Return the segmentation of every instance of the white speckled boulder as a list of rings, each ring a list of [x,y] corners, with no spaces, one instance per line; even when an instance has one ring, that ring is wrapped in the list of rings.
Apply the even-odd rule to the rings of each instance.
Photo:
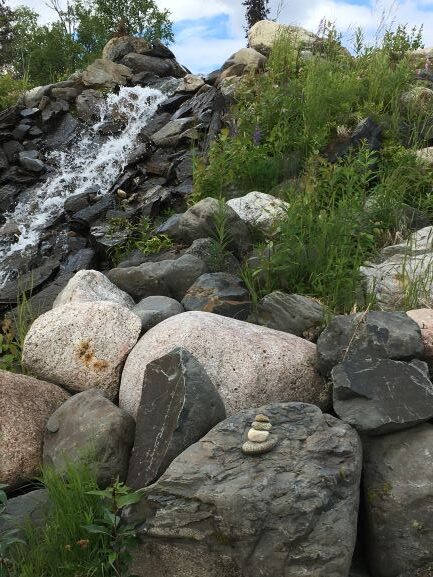
[[[45,426],[50,416],[55,412],[57,408],[69,398],[69,394],[57,386],[26,375],[15,374],[0,370],[0,482],[8,485],[10,490],[16,489],[31,480],[40,473],[40,467],[42,463],[42,450]]]
[[[79,392],[92,388],[97,388],[105,392],[106,396],[112,399],[117,395],[121,371],[125,358],[136,343],[141,330],[141,322],[138,316],[123,306],[107,301],[68,304],[56,308],[38,317],[31,327],[24,342],[23,353],[23,362],[30,371],[37,376],[60,385],[73,392]]]
[[[131,296],[121,290],[115,285],[104,275],[100,272],[95,270],[81,270],[76,273],[57,297],[53,304],[53,308],[71,303],[102,301],[110,301],[129,308],[133,308],[135,303]]]
[[[284,218],[289,204],[284,201],[269,194],[256,191],[252,191],[246,195],[238,198],[230,199],[227,203],[238,215],[241,219],[248,224],[256,227],[266,233],[272,232],[278,222]]]
[[[316,404],[324,408],[329,406],[329,391],[315,369],[316,345],[293,335],[210,313],[193,311],[171,317],[150,330],[143,336],[129,355],[123,371],[120,390],[120,406],[135,417],[140,402],[144,373],[148,363],[166,354],[177,347],[182,347],[195,356],[219,391],[229,415],[241,409],[272,402],[298,401]]]

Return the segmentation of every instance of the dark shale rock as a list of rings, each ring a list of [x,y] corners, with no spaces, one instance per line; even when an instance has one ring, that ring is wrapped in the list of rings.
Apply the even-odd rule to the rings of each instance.
[[[91,224],[107,212],[107,210],[115,206],[115,201],[114,197],[110,195],[106,195],[94,204],[79,211],[72,216],[70,222],[70,229],[79,233],[89,233]]]
[[[66,144],[70,142],[75,135],[75,133],[80,123],[71,114],[67,113],[62,118],[59,124],[53,133],[49,134],[46,139],[45,142],[47,146],[53,148],[57,148]]]
[[[348,577],[356,535],[358,496],[361,467],[361,444],[355,431],[339,420],[324,414],[317,407],[300,403],[270,405],[242,411],[214,427],[206,436],[179,455],[157,482],[144,490],[143,499],[128,512],[127,519],[131,521],[144,521],[139,530],[141,544],[134,552],[132,571],[140,576],[165,577],[258,577],[298,577],[302,575],[314,577]],[[276,447],[266,454],[251,456],[242,453],[241,446],[257,412],[267,415],[273,425],[272,434],[279,438]]]
[[[86,451],[90,452],[97,476],[98,484],[103,487],[109,485],[118,477],[122,482],[126,479],[129,457],[134,440],[135,424],[133,418],[104,397],[102,393],[94,388],[75,395],[69,399],[52,414],[46,425],[43,456],[44,464],[53,467],[58,473],[62,474],[66,472],[67,462],[78,462],[86,457]]]
[[[409,360],[422,357],[424,350],[420,329],[416,323],[404,313],[398,312],[370,312],[348,315],[339,315],[335,317],[321,334],[317,342],[318,352],[318,369],[325,375],[329,375],[333,367],[345,359],[358,356],[362,358],[388,358],[398,360]]]
[[[0,537],[3,532],[11,530],[19,530],[18,537],[25,538],[24,529],[28,523],[37,528],[42,527],[49,514],[50,505],[48,491],[45,489],[38,489],[27,493],[7,500],[5,512],[0,517]]]
[[[202,438],[211,428],[224,419],[226,415],[223,401],[200,363],[186,350],[178,348],[149,364],[144,375],[141,400],[136,419],[137,424],[135,440],[130,462],[127,484],[133,488],[138,489],[148,485],[161,475],[178,455],[188,447]]]
[[[134,74],[142,72],[149,72],[160,77],[174,77],[179,78],[185,76],[186,72],[175,60],[156,57],[143,54],[131,53],[122,58],[121,63],[131,69]]]
[[[332,371],[333,389],[333,404],[336,414],[343,420],[361,432],[373,435],[389,433],[414,426],[433,418],[433,386],[428,377],[428,366],[420,360],[409,363],[387,359],[351,359],[334,367]]]
[[[367,546],[367,556],[373,577],[393,577],[403,574],[411,577],[420,576],[427,577],[428,573],[417,572],[416,569],[433,563],[433,425],[426,423],[411,429],[383,436],[366,438],[363,444],[364,454],[363,482],[364,500],[366,512],[366,524],[364,536]]]
[[[213,313],[241,320],[246,320],[251,311],[252,305],[250,295],[244,284],[240,278],[230,274],[222,272],[208,273],[199,277],[189,289],[183,299],[182,304],[186,311],[200,311]]]

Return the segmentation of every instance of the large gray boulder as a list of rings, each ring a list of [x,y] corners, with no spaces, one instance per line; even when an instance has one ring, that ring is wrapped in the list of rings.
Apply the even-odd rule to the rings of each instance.
[[[82,75],[82,81],[85,86],[89,88],[112,88],[125,85],[132,76],[132,70],[126,66],[102,59],[97,59],[85,69]]]
[[[281,220],[285,218],[288,209],[290,205],[286,202],[269,194],[256,191],[252,191],[244,196],[229,200],[227,203],[239,216],[244,222],[259,229],[263,232],[268,234],[274,232],[276,227]]]
[[[134,446],[130,462],[127,485],[136,489],[146,486],[160,476],[174,459],[185,449],[203,437],[209,430],[226,417],[224,403],[200,363],[186,350],[179,348],[148,364],[144,376],[140,403],[136,419],[137,425]]]
[[[144,374],[148,364],[179,346],[188,350],[201,364],[222,397],[229,415],[241,409],[268,402],[303,401],[329,408],[329,392],[315,368],[316,345],[295,336],[210,313],[193,311],[174,316],[157,325],[143,336],[128,356],[123,372],[119,398],[120,406],[135,417],[139,406]]]
[[[373,312],[335,316],[317,340],[318,368],[324,375],[329,375],[333,367],[344,360],[354,357],[388,358],[396,360],[409,360],[423,357],[424,347],[419,326],[403,312]]]
[[[316,340],[320,326],[324,323],[326,312],[325,307],[315,300],[311,298],[296,294],[286,294],[280,291],[275,291],[262,298],[257,305],[256,310],[250,316],[248,320],[256,324],[277,330],[290,333],[309,340]]]
[[[186,70],[173,59],[155,57],[144,54],[138,54],[133,52],[128,54],[121,60],[122,64],[129,68],[136,74],[143,72],[147,72],[162,77],[167,77],[182,78],[187,74]]]
[[[96,388],[74,395],[52,414],[46,425],[44,441],[43,458],[44,464],[53,467],[56,472],[62,474],[66,472],[68,463],[72,463],[91,458],[92,465],[95,469],[99,486],[109,486],[118,476],[121,481],[125,481],[127,473],[130,453],[134,440],[135,424],[133,418],[106,398]]]
[[[433,418],[433,385],[428,377],[428,369],[426,364],[418,360],[408,363],[386,359],[351,359],[334,367],[332,371],[333,389],[333,404],[335,412],[340,418],[354,427],[360,432],[371,434],[383,434],[411,427]]]
[[[49,515],[50,505],[48,491],[45,489],[39,489],[8,499],[4,513],[0,517],[0,538],[2,537],[2,533],[11,530],[19,530],[19,538],[25,538],[25,529],[29,523],[37,528],[42,527],[44,523]]]
[[[8,485],[11,491],[29,482],[40,473],[44,432],[46,423],[53,412],[68,399],[69,395],[59,387],[53,384],[41,381],[29,376],[14,374],[0,369],[0,482]]]
[[[141,321],[135,314],[123,306],[107,301],[92,302],[74,303],[60,306],[38,317],[30,328],[23,345],[23,362],[27,369],[40,378],[49,379],[73,392],[79,392],[92,388],[102,389],[111,400],[117,396],[121,370],[126,357],[137,341],[141,331]]]
[[[269,55],[276,40],[281,36],[287,37],[295,48],[310,48],[319,39],[314,33],[310,32],[305,29],[300,27],[281,24],[270,20],[263,20],[254,24],[248,32],[248,43],[250,47],[265,55]]]
[[[418,574],[414,569],[433,563],[433,424],[423,424],[409,430],[379,437],[370,437],[364,444],[364,452],[365,456],[363,474],[364,498],[367,520],[366,530],[364,535],[368,548],[368,558],[372,574],[376,577],[396,577],[401,574],[413,576]]]
[[[175,240],[182,243],[191,244],[195,239],[206,238],[215,233],[215,223],[216,219],[224,220],[226,237],[229,241],[228,248],[237,254],[242,253],[251,245],[251,238],[247,226],[233,209],[227,205],[221,205],[216,199],[208,197],[195,204],[178,218],[171,221],[170,226],[165,227],[164,232]]]
[[[109,271],[108,278],[119,288],[138,300],[151,296],[167,296],[177,300],[181,300],[189,288],[207,269],[206,265],[197,257],[186,254],[175,260],[166,260],[158,262],[147,262],[135,267],[116,268]]]
[[[268,405],[243,411],[220,423],[201,440],[182,453],[155,484],[145,489],[143,498],[128,515],[128,520],[146,520],[140,533],[141,544],[135,552],[132,571],[140,576],[165,577],[255,577],[259,575],[266,577],[348,577],[356,536],[359,485],[361,470],[361,444],[355,431],[337,419],[321,412],[319,408],[301,403]],[[248,429],[258,412],[268,416],[273,426],[272,433],[278,437],[278,444],[269,453],[253,456],[244,454],[241,450]]]
[[[134,300],[126,293],[110,282],[106,276],[100,272],[95,270],[82,270],[77,272],[60,293],[55,300],[53,304],[53,308],[67,304],[74,303],[106,301],[113,302],[130,309],[135,306]]]
[[[164,320],[173,316],[184,312],[184,308],[177,300],[164,296],[150,296],[141,300],[138,304],[134,306],[133,311],[136,315],[140,317],[142,324],[142,329],[144,332],[155,326]]]

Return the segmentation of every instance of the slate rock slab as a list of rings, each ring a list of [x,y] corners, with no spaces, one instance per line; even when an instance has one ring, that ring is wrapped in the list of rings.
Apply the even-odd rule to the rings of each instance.
[[[137,341],[141,330],[141,321],[133,312],[118,304],[106,301],[97,301],[66,304],[55,308],[37,318],[30,328],[23,345],[23,363],[32,373],[60,385],[73,392],[79,392],[92,388],[102,389],[111,400],[117,395],[122,367],[126,357]]]
[[[144,375],[141,399],[136,418],[137,426],[134,446],[130,462],[127,485],[136,489],[146,486],[160,476],[174,459],[184,450],[204,436],[209,430],[226,417],[224,404],[216,389],[203,368],[194,356],[184,349],[178,348],[148,364]]]
[[[388,358],[398,360],[410,360],[414,358],[422,358],[424,351],[424,347],[419,326],[403,312],[384,312],[374,311],[374,312],[335,316],[320,336],[317,342],[318,361],[317,365],[320,372],[325,375],[329,375],[333,367],[344,360],[355,356],[377,358]]]
[[[42,527],[49,514],[50,503],[47,489],[38,489],[21,495],[8,499],[4,513],[0,517],[0,537],[3,532],[11,530],[19,530],[18,536],[25,539],[24,529],[29,522],[35,527]]]
[[[352,359],[335,366],[332,371],[333,389],[333,404],[336,414],[359,431],[370,434],[384,434],[411,427],[433,418],[433,385],[429,379],[427,365],[420,360],[409,363],[387,359]]]
[[[13,490],[27,483],[39,474],[42,461],[43,436],[46,422],[55,410],[68,399],[69,395],[59,387],[53,384],[39,380],[29,376],[16,374],[0,370],[0,482],[9,485],[8,489]]]
[[[364,536],[371,573],[375,577],[395,577],[402,574],[406,577],[424,576],[422,572],[418,573],[414,570],[433,563],[433,424],[425,423],[408,430],[378,437],[368,437],[363,444],[364,454],[363,481],[364,500],[367,520]]]
[[[268,402],[300,401],[313,403],[327,409],[330,405],[329,389],[315,369],[316,355],[316,345],[298,337],[215,314],[198,311],[190,311],[169,318],[148,331],[139,341],[129,355],[124,367],[119,395],[120,406],[135,417],[140,401],[144,373],[148,364],[178,347],[186,349],[198,359],[225,402],[227,414],[232,414],[238,410]]]
[[[231,274],[220,272],[201,275],[189,289],[182,301],[184,308],[188,311],[199,310],[213,313],[242,320],[246,320],[252,308],[251,298],[249,293],[241,279]]]
[[[135,551],[132,571],[140,576],[165,577],[301,577],[348,577],[356,536],[359,484],[361,469],[361,446],[357,433],[346,424],[322,412],[317,407],[300,403],[268,405],[240,412],[214,427],[205,437],[178,456],[158,481],[144,490],[143,499],[128,513],[128,520],[145,521],[139,530],[141,543]],[[252,421],[257,413],[267,414],[279,439],[275,448],[266,454],[255,456],[246,455],[240,450]]]
[[[125,481],[127,473],[129,456],[134,440],[135,424],[132,417],[105,398],[101,392],[95,389],[91,389],[73,396],[53,413],[47,423],[45,432],[43,456],[44,464],[51,466],[62,475],[66,470],[66,458],[69,463],[79,462],[90,455],[97,477],[98,484],[102,487],[109,486],[118,476],[121,481]]]
[[[324,321],[325,315],[325,307],[313,299],[302,295],[292,294],[286,294],[280,291],[276,291],[267,295],[259,301],[255,312],[249,317],[249,321],[266,327],[285,332],[290,333],[309,340],[315,340],[319,332],[319,328]]]

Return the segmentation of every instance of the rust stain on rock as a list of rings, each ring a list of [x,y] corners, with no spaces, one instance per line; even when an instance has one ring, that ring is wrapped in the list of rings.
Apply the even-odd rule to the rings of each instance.
[[[108,362],[104,360],[99,359],[95,357],[91,342],[87,339],[81,341],[78,343],[77,352],[78,359],[88,368],[93,370],[96,372],[101,372],[108,367]]]

